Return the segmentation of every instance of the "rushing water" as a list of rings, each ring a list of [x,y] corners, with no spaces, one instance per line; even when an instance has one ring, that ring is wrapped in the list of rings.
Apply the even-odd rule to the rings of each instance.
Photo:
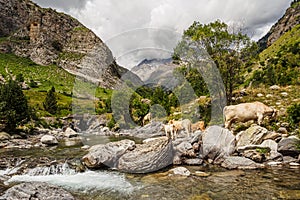
[[[18,150],[4,151],[0,152],[1,157],[9,157],[20,158],[15,167],[8,169],[0,170],[0,190],[0,194],[4,189],[3,184],[10,186],[16,183],[38,181],[50,183],[60,186],[73,193],[78,199],[87,200],[118,199],[134,199],[159,200],[188,199],[192,200],[203,199],[214,199],[218,200],[229,199],[250,199],[254,200],[261,199],[300,199],[300,169],[298,168],[279,167],[260,170],[227,170],[214,166],[199,167],[201,166],[186,166],[193,174],[197,171],[203,171],[210,175],[203,177],[193,175],[188,177],[169,176],[167,172],[160,172],[151,174],[139,175],[126,174],[108,170],[86,171],[82,173],[77,172],[65,162],[58,161],[61,159],[79,159],[86,153],[78,147],[65,148],[61,147],[53,149],[35,149],[23,151]],[[13,175],[26,163],[26,159],[34,158],[40,158],[45,157],[56,161],[50,164],[24,169],[21,174]],[[2,175],[12,175],[5,180],[1,180]],[[105,139],[104,137],[102,141],[110,141]]]

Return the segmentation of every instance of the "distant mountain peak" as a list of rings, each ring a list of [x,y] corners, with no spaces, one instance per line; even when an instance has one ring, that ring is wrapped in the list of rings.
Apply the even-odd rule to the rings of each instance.
[[[162,59],[158,58],[148,59],[146,58],[140,62],[137,66],[145,65],[154,64],[164,64],[171,63],[173,61],[172,58],[166,58]]]

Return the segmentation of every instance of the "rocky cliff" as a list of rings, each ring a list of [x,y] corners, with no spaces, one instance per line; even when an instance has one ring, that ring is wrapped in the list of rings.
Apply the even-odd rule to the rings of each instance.
[[[283,17],[279,19],[277,23],[273,25],[269,32],[261,39],[258,42],[259,45],[261,50],[263,50],[270,46],[285,33],[300,23],[300,1],[298,0],[294,0],[294,1],[291,5],[286,11],[286,12]]]
[[[22,57],[27,57],[38,64],[45,65],[55,64],[63,68],[71,73],[97,83],[101,86],[107,88],[113,88],[115,84],[120,82],[120,78],[127,70],[117,65],[109,48],[90,30],[84,26],[77,20],[63,13],[59,13],[52,9],[45,9],[28,0],[0,0],[0,52],[5,53],[13,53]]]

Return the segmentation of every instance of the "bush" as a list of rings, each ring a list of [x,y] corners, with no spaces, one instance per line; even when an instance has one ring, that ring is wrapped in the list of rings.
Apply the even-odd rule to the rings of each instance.
[[[287,111],[289,120],[290,120],[290,124],[291,123],[294,125],[299,124],[300,120],[300,103],[296,103],[298,104],[294,104],[289,107],[288,107]]]
[[[35,81],[31,79],[29,83],[29,86],[32,88],[37,88],[38,86],[38,85]]]

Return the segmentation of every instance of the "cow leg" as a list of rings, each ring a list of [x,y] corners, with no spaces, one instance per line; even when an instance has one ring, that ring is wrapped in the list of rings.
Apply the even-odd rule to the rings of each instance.
[[[263,121],[263,114],[259,113],[258,116],[258,121],[257,119],[258,122],[259,127],[262,123]]]

